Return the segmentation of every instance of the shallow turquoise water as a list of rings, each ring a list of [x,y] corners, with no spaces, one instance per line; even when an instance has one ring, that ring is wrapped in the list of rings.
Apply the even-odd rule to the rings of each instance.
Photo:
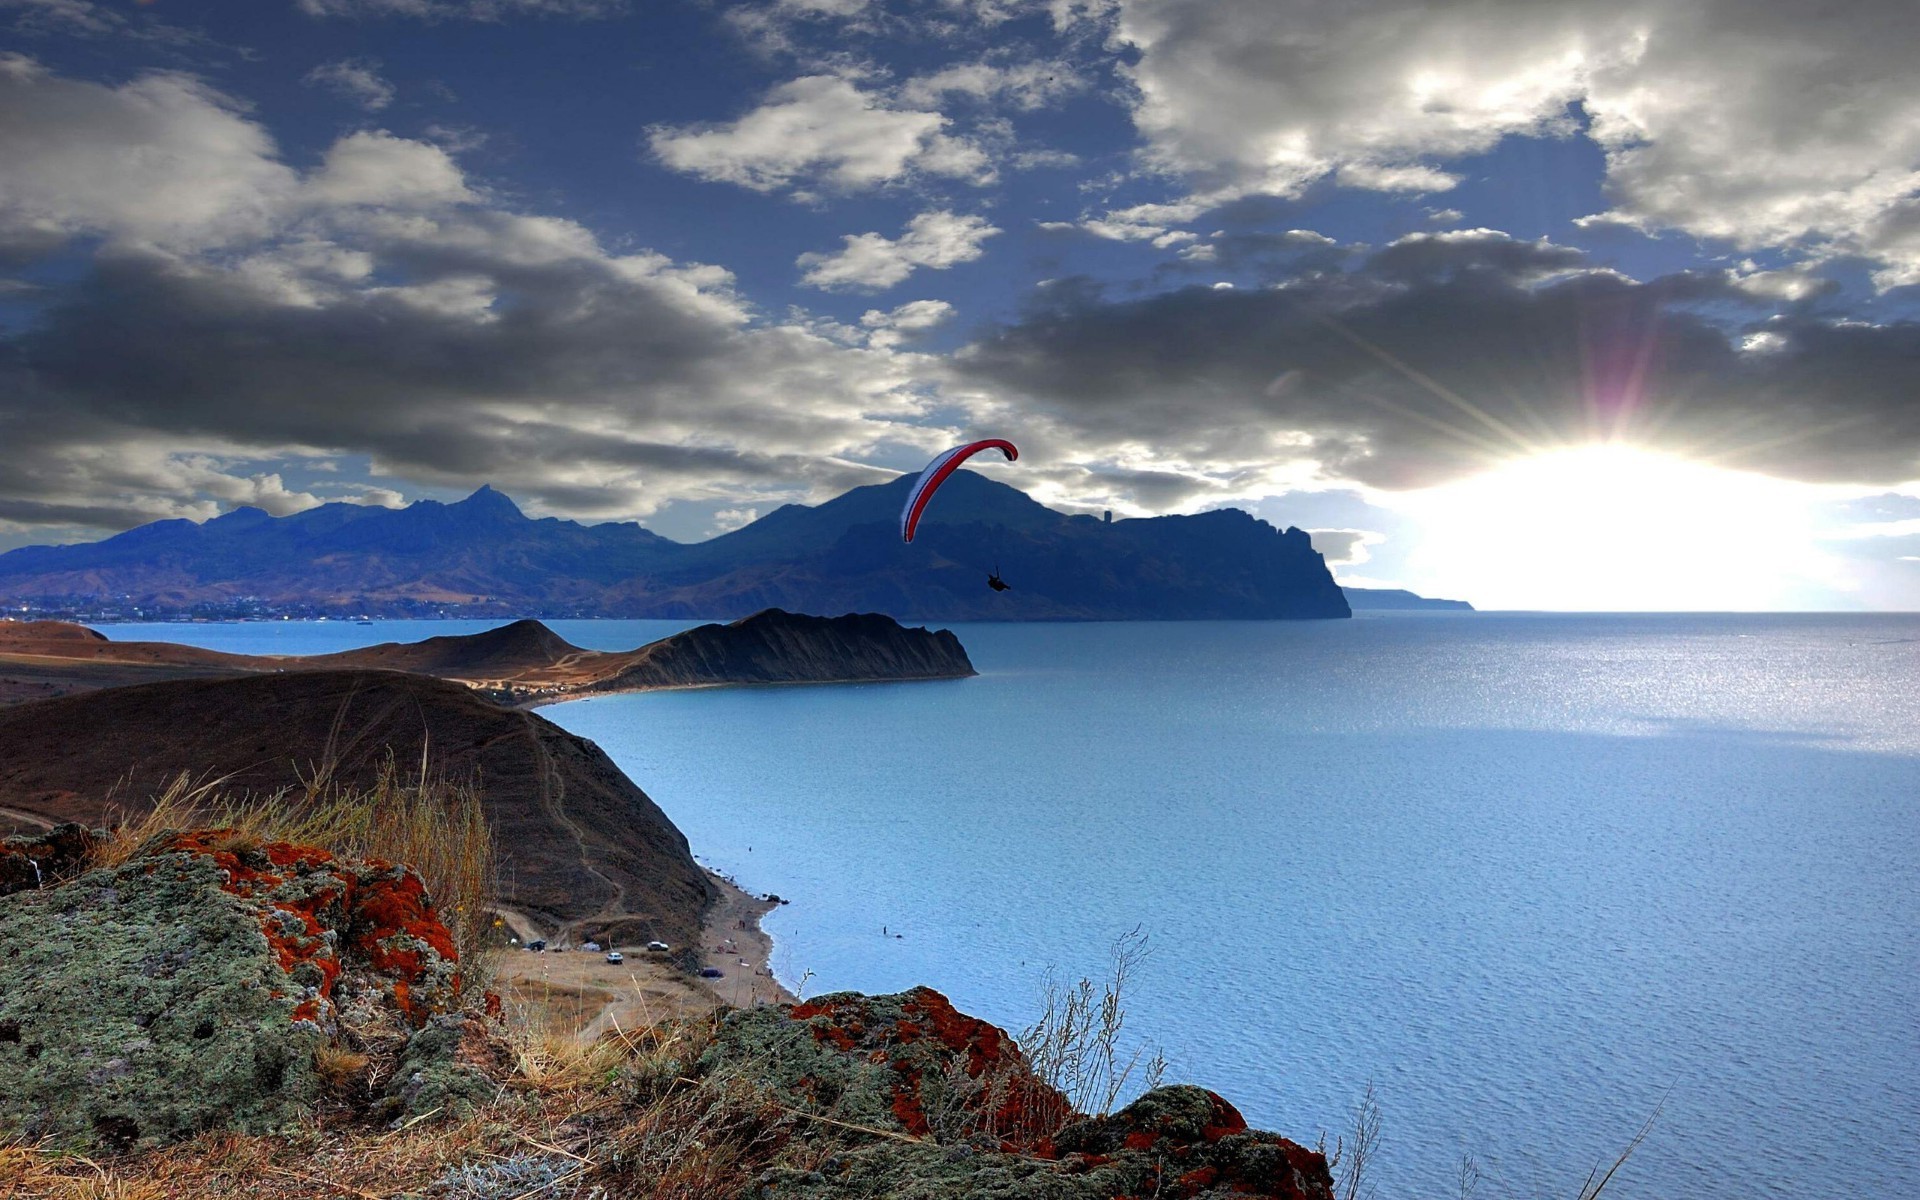
[[[1171,1078],[1199,1080],[1229,1096],[1255,1121],[1304,1140],[1338,1130],[1370,1081],[1386,1122],[1375,1177],[1382,1197],[1451,1196],[1463,1152],[1479,1161],[1483,1197],[1567,1197],[1660,1106],[1652,1134],[1607,1194],[1679,1200],[1828,1194],[1906,1200],[1920,1189],[1920,618],[1908,616],[1481,616],[1376,616],[1348,622],[957,626],[983,676],[943,683],[717,690],[597,698],[544,709],[546,716],[598,742],[656,798],[709,864],[794,902],[770,917],[780,974],[812,991],[935,984],[964,1008],[1016,1028],[1032,1016],[1044,969],[1098,974],[1110,939],[1137,924],[1155,945],[1131,1002],[1131,1029],[1167,1052]],[[456,631],[452,623],[308,626],[327,647]],[[582,644],[627,647],[685,624],[574,622],[561,631]],[[238,650],[241,626],[167,626],[153,633]]]

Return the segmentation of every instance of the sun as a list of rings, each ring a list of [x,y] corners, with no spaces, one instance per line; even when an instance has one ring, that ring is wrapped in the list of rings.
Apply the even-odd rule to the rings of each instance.
[[[1468,598],[1479,607],[1603,611],[1737,611],[1791,607],[1798,590],[1831,574],[1832,566],[1816,540],[1814,513],[1821,488],[1735,471],[1627,445],[1605,444],[1556,451],[1518,460],[1465,480],[1395,497],[1389,503],[1418,520],[1422,541],[1409,557],[1409,574],[1424,591]]]

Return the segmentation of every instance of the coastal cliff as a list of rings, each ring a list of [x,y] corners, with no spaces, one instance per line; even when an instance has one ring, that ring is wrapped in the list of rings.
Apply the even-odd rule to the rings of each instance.
[[[736,683],[818,683],[961,678],[977,674],[960,640],[948,630],[908,629],[885,615],[870,613],[827,618],[770,609],[728,624],[707,624],[661,640],[629,655],[629,663],[587,689],[626,690]]]

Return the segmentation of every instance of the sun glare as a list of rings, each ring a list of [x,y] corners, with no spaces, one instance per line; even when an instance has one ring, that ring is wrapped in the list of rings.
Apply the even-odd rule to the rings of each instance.
[[[1816,543],[1813,510],[1819,489],[1616,444],[1553,452],[1511,463],[1470,479],[1397,497],[1394,503],[1422,525],[1422,543],[1409,559],[1410,575],[1420,591],[1467,598],[1483,608],[1568,609],[1597,611],[1736,610],[1795,607],[1794,596],[1808,584],[1830,579],[1831,565]]]

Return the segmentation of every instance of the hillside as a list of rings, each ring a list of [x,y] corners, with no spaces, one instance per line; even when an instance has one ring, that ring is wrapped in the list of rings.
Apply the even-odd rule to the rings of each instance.
[[[0,600],[42,611],[216,615],[335,614],[653,617],[734,617],[769,608],[831,612],[878,611],[913,620],[1263,619],[1349,616],[1348,604],[1303,530],[1279,530],[1238,510],[1109,522],[1054,512],[1006,485],[964,470],[950,478],[913,546],[899,542],[896,519],[911,477],[855,489],[819,506],[786,505],[731,533],[697,544],[674,543],[633,524],[581,525],[551,518],[532,520],[490,487],[452,505],[423,501],[399,510],[332,504],[283,518],[244,508],[207,522],[162,521],[92,544],[24,548],[0,555]],[[984,581],[997,567],[1013,590],[995,594]]]
[[[97,631],[65,622],[0,622],[0,704],[161,680],[333,670],[405,671],[459,682],[510,700],[549,701],[584,692],[751,683],[830,683],[965,677],[975,673],[963,647],[950,632],[906,627],[878,613],[819,618],[775,609],[724,625],[705,625],[630,651],[593,651],[574,646],[536,620],[521,620],[475,634],[443,636],[313,656],[247,656],[164,642],[118,642]]]
[[[0,709],[0,807],[51,820],[100,824],[114,805],[134,809],[182,770],[199,779],[226,778],[225,788],[258,794],[297,786],[331,760],[335,778],[350,785],[370,782],[390,753],[401,765],[420,762],[423,748],[450,779],[478,779],[499,842],[506,903],[551,927],[566,923],[689,944],[715,889],[691,857],[685,839],[659,809],[598,748],[533,714],[501,707],[456,683],[390,671],[326,670],[264,674],[217,680],[188,679],[115,688]]]
[[[1473,606],[1467,601],[1424,597],[1405,589],[1375,589],[1347,587],[1343,589],[1351,608],[1355,611],[1473,611]]]

